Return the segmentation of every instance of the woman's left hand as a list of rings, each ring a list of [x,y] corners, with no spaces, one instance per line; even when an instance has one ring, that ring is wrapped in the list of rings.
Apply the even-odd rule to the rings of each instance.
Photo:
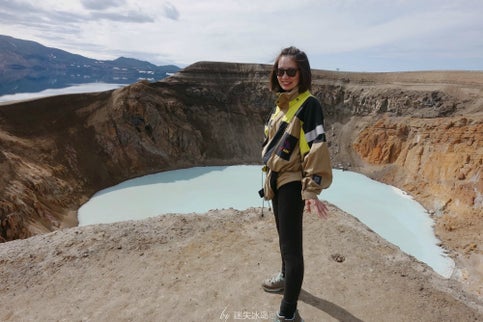
[[[328,218],[328,209],[326,205],[321,201],[318,199],[308,199],[306,200],[305,201],[305,210],[311,213],[315,212],[318,216],[319,218],[326,219]]]

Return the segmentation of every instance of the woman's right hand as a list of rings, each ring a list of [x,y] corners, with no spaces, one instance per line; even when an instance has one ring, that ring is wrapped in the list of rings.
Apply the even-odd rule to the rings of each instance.
[[[327,219],[328,217],[328,209],[326,205],[321,201],[318,199],[308,199],[306,200],[305,201],[305,210],[310,213],[311,213],[315,212],[318,216],[319,218],[323,219]]]

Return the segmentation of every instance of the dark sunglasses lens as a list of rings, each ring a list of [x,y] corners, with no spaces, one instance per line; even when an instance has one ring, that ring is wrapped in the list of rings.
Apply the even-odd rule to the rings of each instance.
[[[294,77],[296,75],[297,71],[297,69],[289,68],[291,69],[278,69],[277,72],[277,76],[282,77],[284,74],[285,73],[290,77]]]
[[[289,77],[294,77],[296,74],[297,73],[297,69],[287,69],[286,72]]]

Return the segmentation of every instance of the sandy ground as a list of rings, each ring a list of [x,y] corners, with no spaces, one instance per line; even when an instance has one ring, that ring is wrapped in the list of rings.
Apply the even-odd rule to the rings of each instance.
[[[280,260],[277,237],[272,214],[265,208],[262,217],[260,207],[241,211],[231,209],[212,211],[206,214],[166,215],[144,220],[64,229],[47,234],[0,244],[0,321],[271,321],[281,299],[281,294],[267,294],[260,287],[261,281],[279,270]],[[304,221],[305,277],[298,308],[306,321],[483,321],[483,298],[465,292],[457,281],[440,277],[424,264],[407,255],[381,238],[353,217],[330,205],[330,219],[322,220],[311,214],[305,214]]]

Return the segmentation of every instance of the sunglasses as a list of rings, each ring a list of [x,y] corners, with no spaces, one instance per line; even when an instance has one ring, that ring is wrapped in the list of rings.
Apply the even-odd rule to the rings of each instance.
[[[294,68],[284,69],[278,68],[277,71],[277,76],[282,77],[284,74],[285,73],[290,77],[294,77],[296,74],[298,70],[299,69]]]

